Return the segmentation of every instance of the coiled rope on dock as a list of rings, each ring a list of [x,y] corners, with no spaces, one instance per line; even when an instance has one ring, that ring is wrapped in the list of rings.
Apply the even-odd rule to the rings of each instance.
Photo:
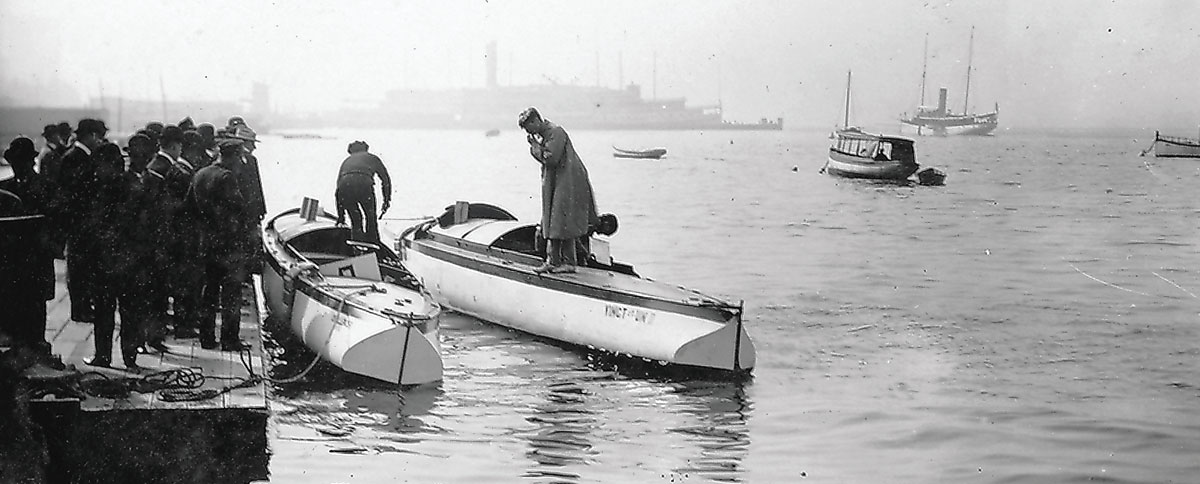
[[[159,399],[169,402],[192,401],[210,399],[236,389],[251,386],[257,382],[253,376],[249,378],[232,378],[236,382],[219,388],[203,388],[208,378],[221,379],[217,377],[207,377],[199,370],[192,368],[178,368],[151,373],[136,377],[113,377],[100,372],[92,371],[83,373],[73,389],[84,395],[99,398],[114,399],[125,398],[131,393],[155,393]]]

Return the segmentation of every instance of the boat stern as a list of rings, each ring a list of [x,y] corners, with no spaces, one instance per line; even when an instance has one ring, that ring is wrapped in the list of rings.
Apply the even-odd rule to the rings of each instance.
[[[367,376],[385,381],[396,382],[402,385],[423,384],[442,380],[444,367],[437,341],[439,332],[435,329],[424,334],[420,325],[407,325],[401,324],[392,329],[380,332],[355,344],[342,355],[340,365],[346,371]]]
[[[743,325],[741,312],[739,311],[720,328],[683,345],[677,350],[673,360],[676,364],[733,371],[749,371],[754,368],[756,361],[756,352],[755,347]]]

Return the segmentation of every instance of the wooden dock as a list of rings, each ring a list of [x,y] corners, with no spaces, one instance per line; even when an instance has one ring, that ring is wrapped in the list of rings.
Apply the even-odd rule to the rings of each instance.
[[[72,388],[86,388],[89,381],[138,382],[169,374],[188,374],[194,381],[203,375],[203,385],[192,389],[159,391],[151,384],[144,393],[133,391],[107,398],[88,391],[83,395],[48,395],[30,400],[30,413],[43,428],[50,453],[52,476],[63,482],[246,482],[267,479],[268,450],[266,433],[269,414],[267,382],[253,375],[264,375],[262,338],[260,332],[263,310],[261,292],[247,287],[243,291],[240,336],[250,347],[248,353],[201,349],[198,339],[166,340],[170,353],[138,355],[139,372],[128,372],[123,366],[118,343],[114,341],[113,368],[95,368],[82,363],[94,353],[94,325],[69,321],[70,302],[66,287],[65,261],[55,260],[56,286],[55,298],[48,302],[46,339],[68,367],[80,373]]]

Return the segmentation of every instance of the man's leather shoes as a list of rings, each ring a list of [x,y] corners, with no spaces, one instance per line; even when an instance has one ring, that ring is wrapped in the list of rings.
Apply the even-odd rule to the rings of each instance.
[[[94,357],[83,362],[89,366],[105,368],[110,368],[112,363],[111,358],[98,357]]]

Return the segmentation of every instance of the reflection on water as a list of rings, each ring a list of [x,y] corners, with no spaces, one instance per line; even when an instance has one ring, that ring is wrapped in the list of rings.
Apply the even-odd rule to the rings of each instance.
[[[680,398],[679,409],[696,417],[696,424],[673,427],[669,431],[683,434],[699,448],[699,455],[689,461],[688,465],[676,468],[675,472],[688,476],[700,475],[719,482],[743,482],[742,463],[749,452],[750,438],[747,421],[754,408],[746,394],[743,382],[701,382],[683,382],[677,385],[675,392]]]
[[[528,440],[530,449],[525,454],[533,463],[523,477],[544,477],[576,483],[581,475],[569,471],[573,466],[589,464],[589,455],[594,453],[590,442],[594,430],[598,424],[594,414],[588,407],[589,391],[576,381],[563,380],[548,383],[544,392],[544,401],[534,405],[534,414],[525,419],[536,426],[533,430],[518,434]]]
[[[479,452],[480,446],[505,448],[520,444],[526,462],[498,460],[484,467],[533,482],[602,482],[644,479],[646,469],[662,469],[655,474],[669,478],[730,482],[745,482],[743,462],[749,452],[750,434],[746,425],[754,409],[746,390],[751,381],[743,375],[714,379],[714,373],[665,368],[599,353],[568,349],[450,312],[444,316],[450,337],[444,342],[448,379],[442,383],[401,388],[349,374],[323,362],[298,381],[275,386],[273,410],[280,441],[306,444],[326,454],[388,460],[458,459]],[[307,367],[313,354],[284,338],[271,339],[276,377],[289,376]]]

